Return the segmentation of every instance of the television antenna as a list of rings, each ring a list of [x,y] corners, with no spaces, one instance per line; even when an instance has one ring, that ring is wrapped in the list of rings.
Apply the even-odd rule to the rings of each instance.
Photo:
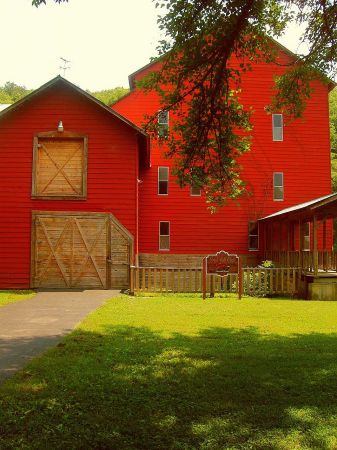
[[[62,59],[63,65],[59,66],[59,69],[63,70],[63,75],[65,78],[66,72],[67,70],[71,68],[70,64],[71,62],[71,61],[66,59],[62,57],[60,57],[61,61]]]

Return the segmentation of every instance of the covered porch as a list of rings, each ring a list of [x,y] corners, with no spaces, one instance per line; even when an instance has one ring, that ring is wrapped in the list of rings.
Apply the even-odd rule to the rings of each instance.
[[[270,260],[279,267],[295,267],[300,269],[301,279],[304,285],[303,289],[308,298],[327,299],[332,295],[337,301],[337,252],[333,252],[333,219],[337,219],[337,192],[300,204],[279,211],[259,219],[259,231],[261,256],[266,260]]]

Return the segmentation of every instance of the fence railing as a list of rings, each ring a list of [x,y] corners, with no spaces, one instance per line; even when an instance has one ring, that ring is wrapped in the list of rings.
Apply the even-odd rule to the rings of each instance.
[[[131,283],[130,290],[135,293],[142,292],[159,292],[184,293],[202,292],[202,268],[174,268],[142,267],[131,267],[130,279]],[[246,267],[242,269],[243,271],[243,290],[244,294],[254,296],[271,295],[276,294],[293,295],[298,292],[299,282],[301,271],[299,268],[252,268]],[[207,274],[207,292],[214,293],[237,293],[237,288],[238,278],[237,274],[229,274],[225,277],[221,277],[211,274]]]
[[[266,251],[265,258],[272,261],[281,267],[299,267],[306,271],[313,272],[314,270],[314,256],[313,252],[309,251]],[[323,271],[337,271],[337,252],[329,251],[318,251],[318,270]]]

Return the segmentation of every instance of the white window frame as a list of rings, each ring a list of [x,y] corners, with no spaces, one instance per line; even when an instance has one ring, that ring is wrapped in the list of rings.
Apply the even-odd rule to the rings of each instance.
[[[248,224],[248,250],[251,251],[259,251],[259,222],[255,221],[249,221]],[[257,247],[255,248],[251,247],[250,244],[250,236],[257,237]],[[250,223],[256,223],[257,229],[257,234],[251,234],[250,231],[249,226],[250,228]]]
[[[167,166],[158,166],[157,185],[157,194],[160,196],[168,196],[169,192],[169,167]],[[164,169],[162,168],[167,169],[167,179],[165,180],[161,180],[160,177],[160,169]],[[160,193],[160,182],[166,182],[167,184],[167,192],[165,193]]]
[[[284,173],[282,172],[273,172],[273,201],[284,201]],[[282,188],[282,199],[278,198],[275,198],[275,188]],[[276,185],[275,182],[275,175],[281,175],[282,177],[282,184],[280,185]]]
[[[196,186],[191,185],[190,188],[190,195],[193,197],[200,197],[201,195],[201,190],[200,186],[199,188]],[[193,194],[193,189],[198,189],[199,193],[198,194],[194,193]]]
[[[171,226],[170,221],[159,221],[159,251],[170,251],[170,245],[171,241],[170,237],[171,231]],[[162,235],[161,232],[161,223],[168,223],[169,233],[168,235]],[[168,237],[168,248],[161,248],[161,237]]]
[[[272,114],[272,133],[273,141],[276,142],[281,142],[284,140],[283,125],[283,114]],[[277,117],[275,116],[280,116],[281,118],[281,127],[276,127],[274,124],[274,117]],[[279,137],[278,133],[280,130],[281,137]]]
[[[167,137],[169,130],[169,111],[165,110],[159,110],[157,114],[158,126],[158,135],[160,138],[164,138]],[[168,113],[167,114],[167,120],[164,122],[160,121],[160,117],[162,112]],[[163,129],[163,127],[166,127],[165,133],[161,133],[161,129]]]

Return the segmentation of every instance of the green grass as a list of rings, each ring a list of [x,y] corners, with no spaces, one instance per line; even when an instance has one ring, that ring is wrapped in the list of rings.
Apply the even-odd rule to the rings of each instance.
[[[58,346],[34,361],[0,389],[0,449],[71,449],[162,450],[285,449],[337,449],[337,302],[312,302],[289,300],[217,298],[204,301],[196,296],[130,297],[125,296],[111,300],[90,316]]]
[[[21,290],[1,291],[0,289],[0,307],[1,307],[8,304],[13,303],[33,297],[36,294],[32,291],[26,290]]]

